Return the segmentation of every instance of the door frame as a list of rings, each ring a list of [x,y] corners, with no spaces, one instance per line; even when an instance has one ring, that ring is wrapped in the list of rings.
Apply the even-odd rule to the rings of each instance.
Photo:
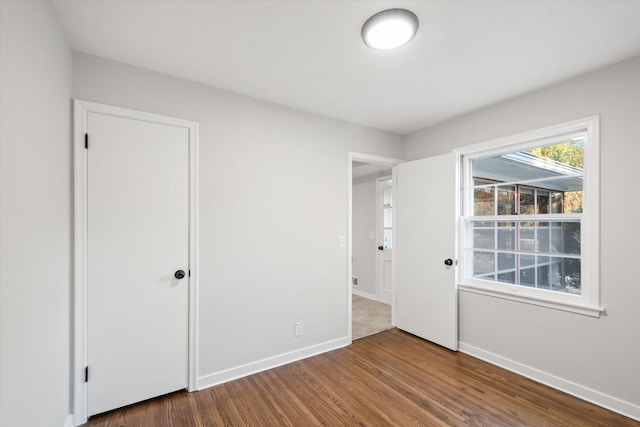
[[[347,319],[347,337],[350,345],[352,342],[352,284],[353,264],[352,260],[353,254],[353,244],[352,240],[353,228],[353,179],[352,162],[357,161],[390,166],[392,169],[391,177],[392,181],[392,191],[395,195],[396,189],[396,175],[397,165],[404,161],[399,159],[354,152],[349,151],[347,157],[347,275],[346,279],[347,291],[348,314]],[[392,318],[391,322],[394,327],[396,323],[395,316],[396,318],[395,307],[396,303],[395,298],[395,284],[396,280],[395,259],[395,250],[392,254],[392,302],[391,306]],[[392,214],[395,219],[396,204],[394,203],[392,207]]]
[[[88,191],[87,184],[88,172],[87,151],[85,147],[85,140],[88,112],[96,113],[181,127],[188,129],[189,171],[189,244],[188,313],[188,362],[187,382],[189,391],[197,390],[198,309],[198,257],[199,253],[198,232],[198,122],[181,119],[93,102],[74,99],[73,159],[74,211],[73,224],[74,228],[73,281],[73,355],[72,372],[74,425],[87,423],[87,388],[85,380],[85,368],[87,364],[87,323],[88,317],[87,308],[87,230],[88,220],[87,213]],[[89,137],[89,150],[91,142]]]

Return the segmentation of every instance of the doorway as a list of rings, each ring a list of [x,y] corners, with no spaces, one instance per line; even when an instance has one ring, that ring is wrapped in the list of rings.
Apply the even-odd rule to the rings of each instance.
[[[348,334],[353,340],[353,304],[351,296],[356,294],[353,290],[352,280],[354,257],[353,249],[354,209],[352,201],[353,185],[353,161],[391,166],[393,200],[391,209],[394,225],[394,236],[391,272],[392,295],[391,308],[392,325],[427,340],[454,350],[458,349],[457,296],[455,256],[457,238],[455,229],[457,206],[459,159],[455,153],[406,162],[362,154],[349,153],[348,160],[348,297]]]
[[[399,160],[351,153],[349,157],[349,283],[350,296],[349,321],[350,335],[353,340],[377,333],[392,327],[394,322],[392,233],[393,235],[393,210],[392,199],[394,167]]]

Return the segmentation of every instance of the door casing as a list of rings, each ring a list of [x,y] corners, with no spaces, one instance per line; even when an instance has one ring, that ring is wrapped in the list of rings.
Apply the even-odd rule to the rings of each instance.
[[[85,379],[85,368],[87,364],[87,222],[87,176],[88,169],[85,136],[87,129],[87,114],[91,112],[188,128],[189,138],[188,144],[189,148],[189,267],[190,272],[188,296],[188,391],[197,390],[197,343],[198,261],[198,126],[197,122],[82,100],[74,100],[74,139],[73,143],[74,167],[74,240],[73,295],[74,305],[73,340],[73,416],[75,425],[85,424],[87,420],[87,389]]]

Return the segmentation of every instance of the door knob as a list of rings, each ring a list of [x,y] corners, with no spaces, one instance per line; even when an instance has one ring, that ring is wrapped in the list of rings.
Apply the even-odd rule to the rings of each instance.
[[[378,246],[378,250],[383,251],[384,249],[385,248],[381,245],[382,246]]]
[[[445,260],[444,263],[447,266],[452,266],[453,264],[453,260],[449,258]]]
[[[175,278],[178,279],[183,279],[185,276],[185,272],[182,270],[177,270],[174,275]]]

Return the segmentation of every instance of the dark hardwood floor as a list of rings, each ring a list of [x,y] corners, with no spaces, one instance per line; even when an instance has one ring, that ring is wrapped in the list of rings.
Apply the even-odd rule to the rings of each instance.
[[[151,426],[354,426],[640,426],[638,422],[530,380],[462,353],[455,353],[395,329],[357,340],[350,346],[194,393],[180,392],[90,418],[88,427]]]

